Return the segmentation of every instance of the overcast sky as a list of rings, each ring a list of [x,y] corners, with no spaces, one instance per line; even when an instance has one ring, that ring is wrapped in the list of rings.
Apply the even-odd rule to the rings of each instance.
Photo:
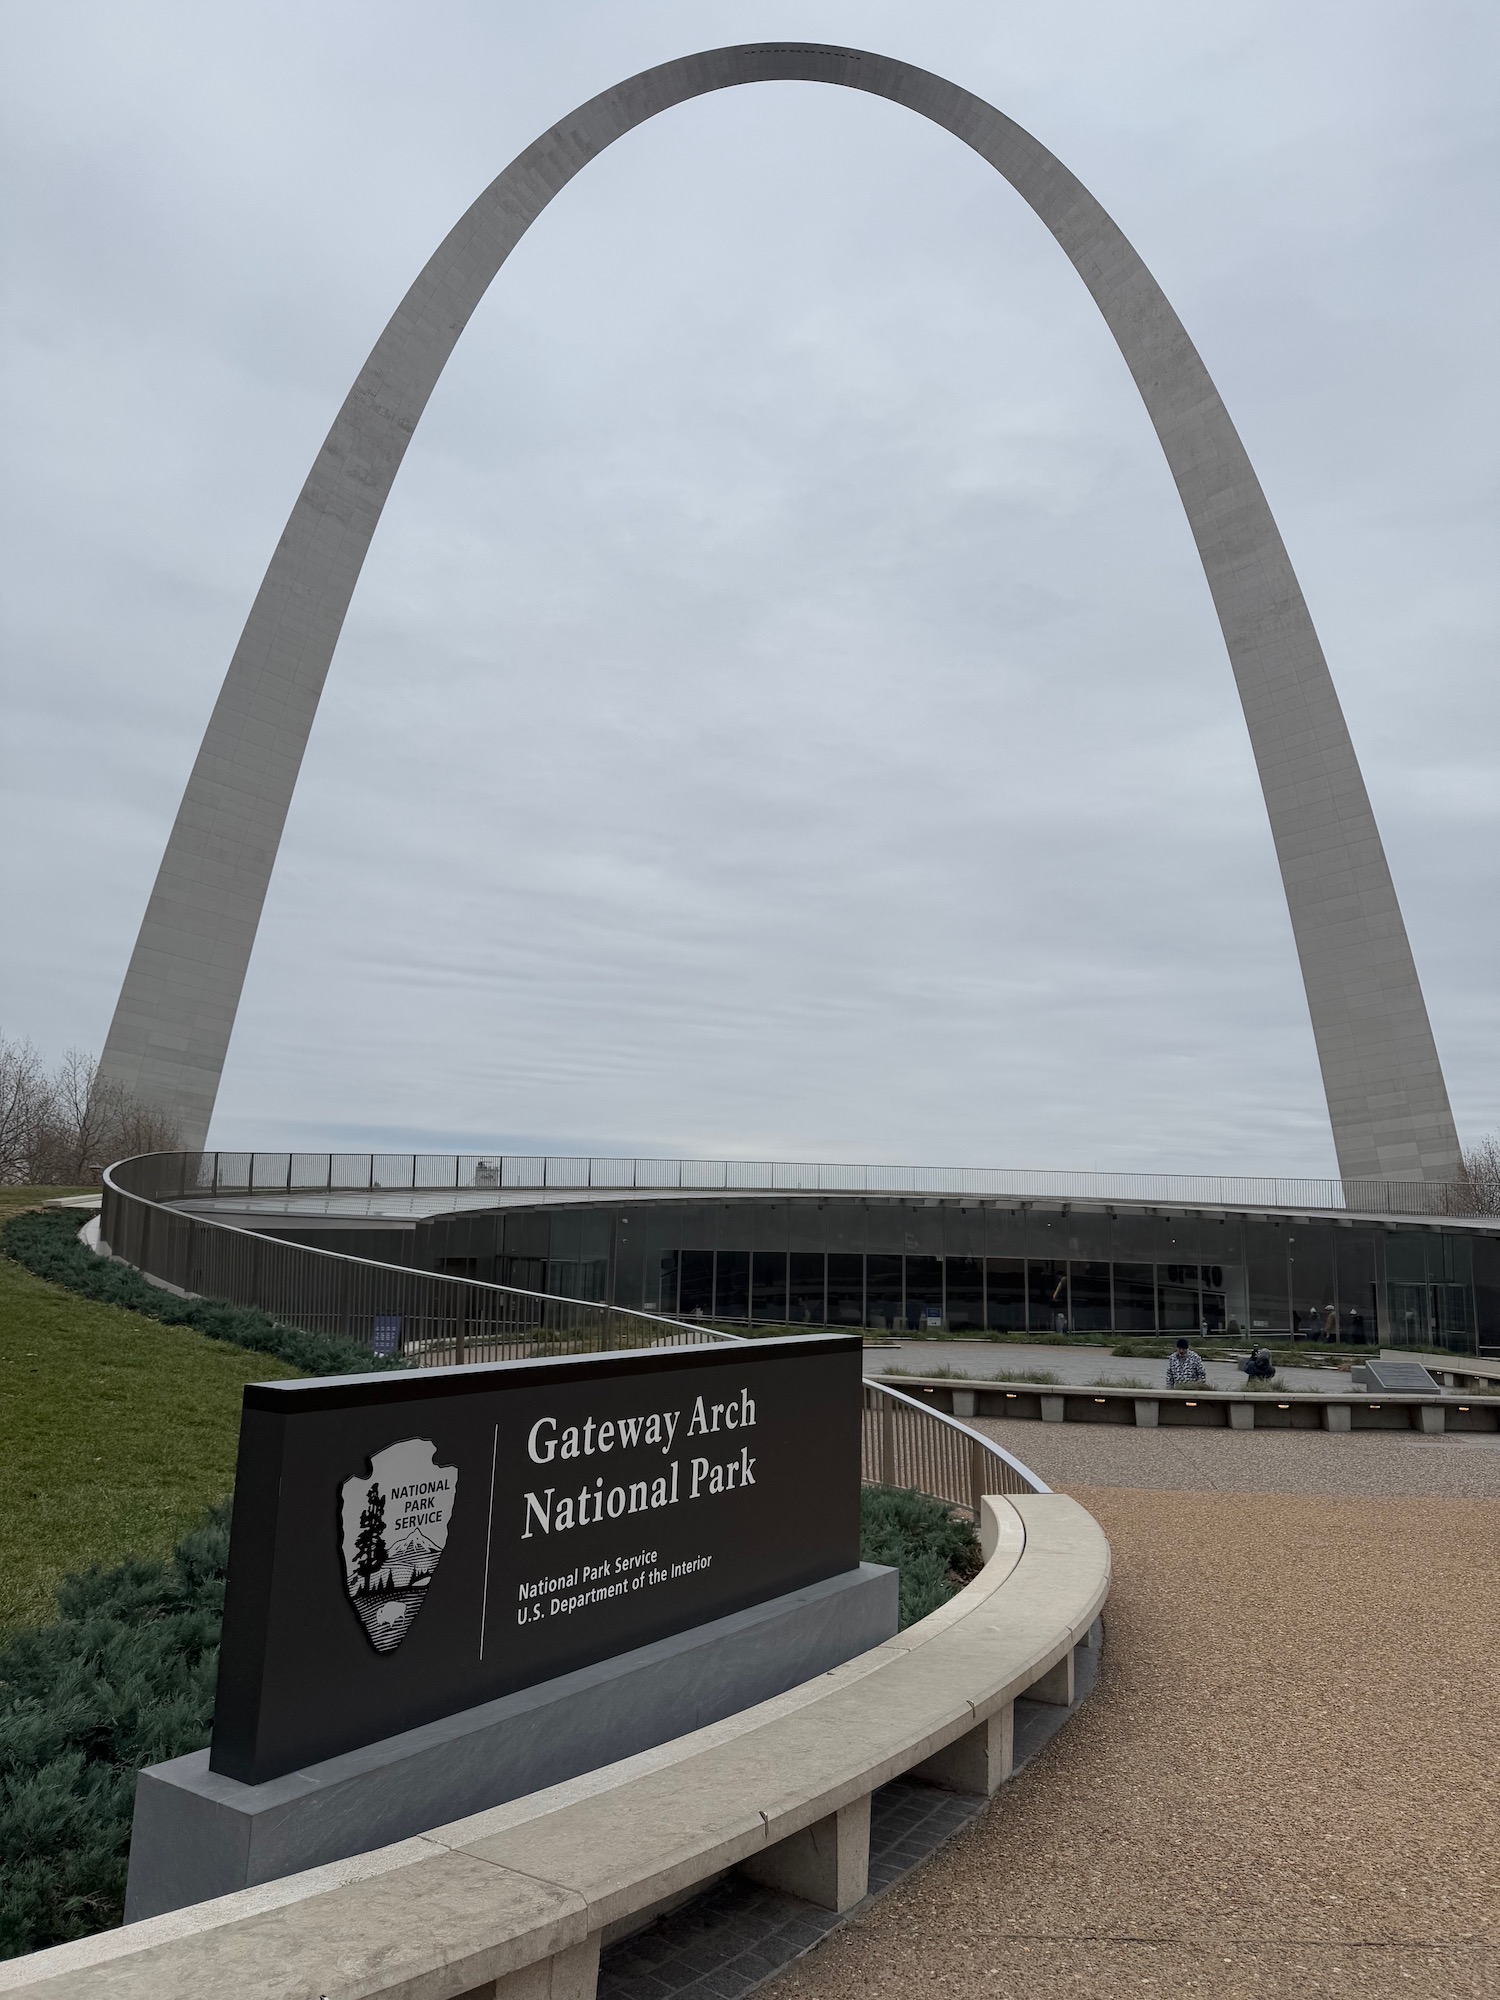
[[[1334,1160],[1298,967],[1246,734],[1210,600],[1163,458],[1113,343],[1065,258],[1014,192],[952,138],[890,104],[810,84],[727,92],[666,113],[567,187],[505,266],[456,351],[409,452],[353,602],[292,807],[224,1077],[213,1141],[1324,1173]],[[278,533],[339,403],[391,310],[457,214],[536,133],[620,76],[701,46],[782,36],[850,42],[916,61],[990,99],[1055,150],[1111,211],[1173,300],[1245,439],[1310,600],[1379,816],[1463,1135],[1500,1127],[1500,677],[1497,673],[1497,41],[1494,0],[1038,0],[401,4],[388,0],[53,0],[4,10],[3,950],[0,1027],[44,1047],[99,1046],[201,730]]]

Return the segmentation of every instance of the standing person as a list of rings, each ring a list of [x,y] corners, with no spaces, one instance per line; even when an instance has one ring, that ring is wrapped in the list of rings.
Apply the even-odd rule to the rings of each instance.
[[[1171,1388],[1206,1385],[1206,1369],[1202,1358],[1191,1346],[1184,1335],[1177,1340],[1175,1352],[1168,1359],[1166,1379],[1166,1387]]]

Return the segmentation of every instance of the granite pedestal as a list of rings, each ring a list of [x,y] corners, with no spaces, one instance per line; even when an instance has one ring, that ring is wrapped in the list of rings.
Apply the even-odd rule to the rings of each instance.
[[[883,1642],[898,1629],[896,1571],[866,1564],[848,1573],[254,1787],[210,1771],[206,1749],[141,1771],[137,1784],[126,1905],[127,1923],[389,1844],[598,1768],[718,1720],[819,1675]]]

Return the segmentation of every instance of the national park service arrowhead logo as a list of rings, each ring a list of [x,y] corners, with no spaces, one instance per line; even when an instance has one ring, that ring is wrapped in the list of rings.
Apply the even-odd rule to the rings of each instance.
[[[369,1477],[351,1476],[342,1486],[342,1549],[347,1591],[372,1646],[381,1654],[395,1650],[414,1622],[442,1556],[456,1494],[457,1467],[437,1465],[432,1441],[413,1437],[371,1455]]]

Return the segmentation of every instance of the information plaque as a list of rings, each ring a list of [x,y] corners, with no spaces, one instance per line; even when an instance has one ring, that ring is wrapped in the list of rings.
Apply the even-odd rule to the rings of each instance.
[[[210,1768],[253,1785],[851,1570],[858,1566],[862,1341],[853,1335],[810,1336],[247,1386],[244,1398]]]

